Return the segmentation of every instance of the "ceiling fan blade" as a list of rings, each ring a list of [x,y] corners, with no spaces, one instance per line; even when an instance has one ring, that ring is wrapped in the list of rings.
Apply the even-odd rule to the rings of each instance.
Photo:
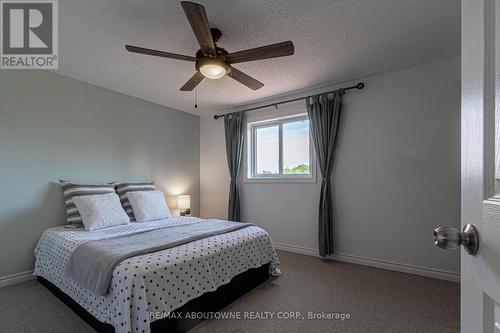
[[[197,72],[179,89],[182,91],[191,91],[205,78],[204,75],[199,72]]]
[[[205,55],[217,56],[214,43],[210,29],[206,12],[204,6],[191,2],[186,1],[182,1],[181,4],[201,48]]]
[[[237,69],[233,67],[232,66],[230,71],[227,75],[237,81],[253,90],[257,90],[263,87],[265,85],[264,84]]]
[[[129,45],[125,45],[125,48],[130,52],[149,55],[180,60],[190,61],[194,62],[197,59],[194,57],[178,54],[161,51],[145,48],[134,46]]]
[[[264,46],[231,53],[225,56],[226,61],[231,64],[272,58],[286,56],[294,54],[294,44],[290,41],[283,42]]]

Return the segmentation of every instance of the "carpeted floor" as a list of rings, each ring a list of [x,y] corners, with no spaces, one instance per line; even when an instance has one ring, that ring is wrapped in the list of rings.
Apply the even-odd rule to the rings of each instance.
[[[205,332],[372,332],[459,332],[459,284],[395,272],[283,252],[279,252],[283,276],[268,281],[229,306],[222,312],[231,312],[235,315],[261,317],[269,316],[274,312],[273,319],[206,320],[189,332]],[[94,332],[91,328],[35,280],[13,286],[0,289],[0,333],[45,332],[58,333],[68,332],[73,333]],[[349,315],[351,319],[308,319],[308,312],[317,314],[328,313]],[[278,319],[277,316],[286,316],[291,312],[299,312],[299,319]]]

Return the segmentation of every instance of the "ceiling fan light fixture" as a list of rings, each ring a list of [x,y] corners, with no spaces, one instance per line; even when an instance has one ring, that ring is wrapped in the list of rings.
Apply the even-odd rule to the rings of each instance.
[[[222,59],[218,58],[204,58],[200,59],[197,65],[198,69],[206,78],[213,79],[217,79],[221,78],[229,73],[230,68]]]
[[[207,64],[200,67],[200,72],[206,77],[210,79],[217,79],[222,77],[227,74],[225,68],[216,64]]]

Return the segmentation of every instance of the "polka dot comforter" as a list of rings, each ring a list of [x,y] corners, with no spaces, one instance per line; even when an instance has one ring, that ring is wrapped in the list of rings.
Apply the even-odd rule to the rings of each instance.
[[[100,321],[114,325],[116,333],[150,332],[149,324],[154,321],[155,313],[173,311],[193,299],[207,292],[216,290],[219,286],[229,283],[233,277],[251,268],[256,268],[270,262],[270,274],[276,276],[280,275],[278,259],[270,236],[262,229],[256,226],[251,226],[231,232],[206,238],[169,249],[129,258],[121,262],[114,270],[108,295],[98,296],[87,290],[65,275],[65,269],[72,253],[78,246],[86,242],[160,228],[165,223],[178,225],[204,221],[194,217],[172,217],[166,220],[136,223],[93,231],[86,231],[82,228],[69,228],[62,226],[47,229],[42,235],[35,250],[35,266],[34,275],[43,277],[63,291]]]

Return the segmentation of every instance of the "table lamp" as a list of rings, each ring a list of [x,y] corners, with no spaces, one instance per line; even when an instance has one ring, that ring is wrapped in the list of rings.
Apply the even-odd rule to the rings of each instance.
[[[178,209],[180,209],[180,215],[183,216],[189,216],[191,215],[190,202],[190,195],[181,195],[177,197]]]

